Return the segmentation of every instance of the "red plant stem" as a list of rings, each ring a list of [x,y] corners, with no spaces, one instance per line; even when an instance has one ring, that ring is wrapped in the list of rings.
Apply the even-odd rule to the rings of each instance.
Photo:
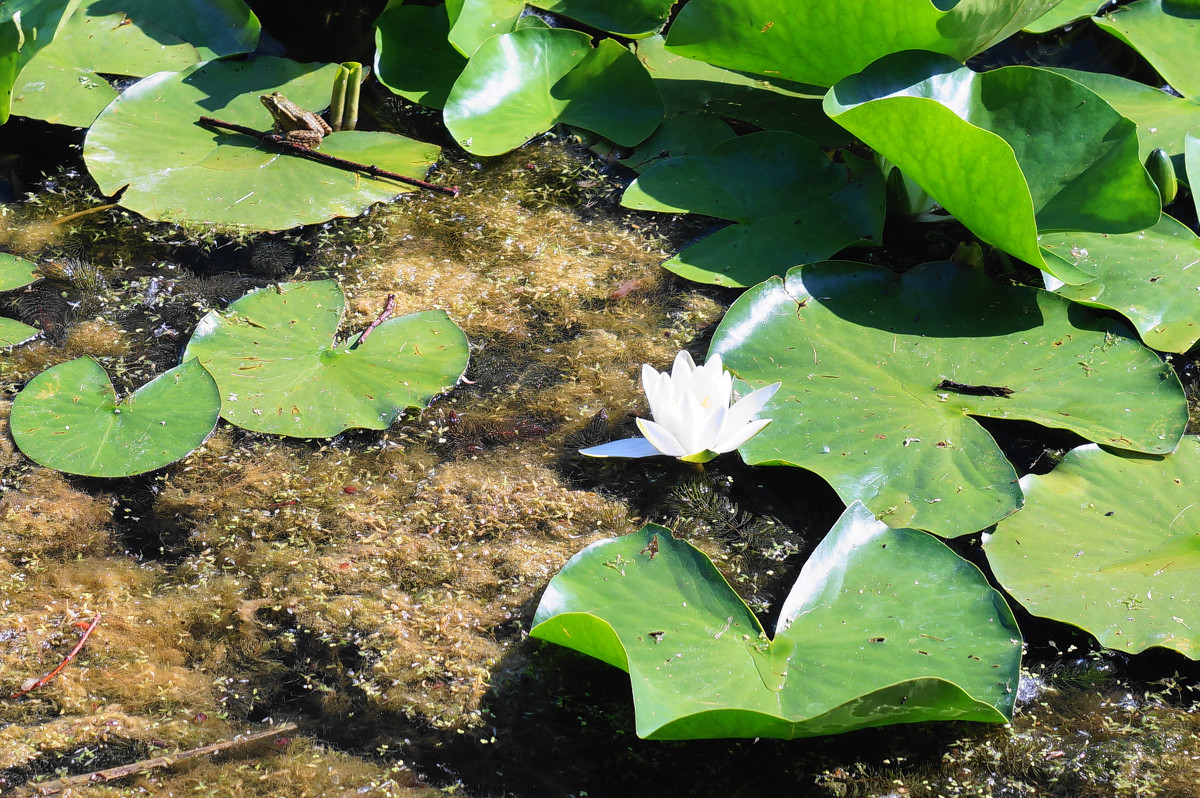
[[[371,165],[362,164],[327,154],[287,141],[281,136],[270,133],[263,133],[241,125],[201,115],[198,121],[203,125],[213,127],[220,127],[257,138],[261,142],[268,142],[287,152],[350,171],[358,171],[374,177],[382,177],[424,189],[455,197],[459,194],[459,188],[443,186],[412,178]]]
[[[10,700],[21,697],[40,687],[44,686],[65,669],[68,664],[74,659],[83,647],[90,636],[99,624],[102,616],[98,613],[84,631],[75,647],[66,656],[60,664],[47,674],[30,686],[11,695]]]
[[[396,303],[394,294],[389,294],[384,308],[380,315],[363,331],[355,345],[356,347],[362,345],[373,330],[386,320],[391,317],[395,309]]]

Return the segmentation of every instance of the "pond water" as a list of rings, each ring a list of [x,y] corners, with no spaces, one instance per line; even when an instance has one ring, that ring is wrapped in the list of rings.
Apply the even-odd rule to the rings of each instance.
[[[585,462],[579,447],[635,434],[632,416],[647,413],[637,379],[643,362],[665,369],[681,348],[700,358],[732,294],[671,280],[658,263],[705,222],[618,214],[619,180],[587,155],[550,140],[488,162],[449,164],[462,197],[411,196],[364,216],[286,235],[242,239],[147,222],[114,208],[73,217],[102,203],[78,175],[62,171],[3,208],[0,247],[42,259],[47,281],[6,298],[6,311],[44,329],[44,337],[0,356],[0,688],[10,695],[57,665],[98,615],[102,620],[60,675],[25,696],[0,703],[0,792],[34,795],[42,782],[137,763],[291,722],[298,728],[166,769],[139,768],[114,783],[70,787],[70,795],[334,795],[605,796],[626,794],[977,795],[1196,795],[1200,772],[1191,694],[1196,668],[1180,657],[1125,659],[1091,652],[1081,635],[1021,618],[1031,649],[1012,726],[920,724],[800,741],[647,742],[635,738],[628,676],[601,663],[526,638],[539,594],[568,558],[593,541],[662,522],[705,551],[768,624],[801,563],[843,509],[832,490],[807,472],[749,468],[729,454],[700,469],[664,459]],[[310,441],[262,436],[222,424],[200,450],[160,472],[123,480],[78,479],[36,465],[15,450],[5,421],[17,388],[50,365],[91,354],[126,391],[173,364],[199,316],[271,281],[336,278],[347,294],[346,336],[367,327],[394,294],[397,313],[446,309],[472,342],[467,379],[426,411],[408,415],[389,429]],[[1019,427],[995,425],[1014,457],[1061,443]]]

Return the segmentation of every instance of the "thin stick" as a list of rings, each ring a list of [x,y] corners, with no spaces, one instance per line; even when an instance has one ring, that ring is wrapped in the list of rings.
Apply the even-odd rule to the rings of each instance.
[[[71,787],[89,784],[102,783],[159,768],[167,767],[176,763],[220,752],[233,747],[296,730],[297,724],[289,722],[273,727],[267,730],[234,737],[230,739],[165,756],[156,757],[116,767],[35,784],[28,785],[36,794],[44,796],[60,793]]]
[[[382,177],[424,189],[455,197],[459,194],[458,188],[438,185],[379,168],[373,165],[365,165],[295,144],[274,133],[263,133],[241,125],[205,116],[201,116],[198,120],[200,124],[211,127],[220,127],[257,138],[261,142],[271,143],[284,151],[349,171],[359,171],[374,177]]]
[[[104,211],[118,207],[119,203],[111,203],[94,207],[70,214],[53,221],[51,226],[58,226],[87,215]]]
[[[77,644],[58,666],[30,686],[11,695],[10,700],[21,697],[48,683],[63,670],[78,654],[92,633],[99,624],[102,616],[98,613],[82,634]]]
[[[354,346],[360,346],[364,343],[371,332],[393,314],[396,304],[394,294],[389,294],[384,308],[380,315],[365,329]]]

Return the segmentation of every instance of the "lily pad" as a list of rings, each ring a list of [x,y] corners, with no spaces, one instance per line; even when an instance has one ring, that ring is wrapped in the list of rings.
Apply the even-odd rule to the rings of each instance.
[[[1171,86],[1185,96],[1200,97],[1200,72],[1196,65],[1196,56],[1200,51],[1200,16],[1193,7],[1187,15],[1173,11],[1171,0],[1136,0],[1115,12],[1096,19],[1096,24],[1129,45],[1145,58]],[[1179,5],[1190,6],[1195,4],[1181,3]]]
[[[749,286],[798,264],[821,260],[855,242],[880,238],[884,219],[883,179],[876,168],[860,163],[854,170],[832,162],[821,148],[792,133],[768,131],[725,140],[704,154],[678,157],[657,163],[631,184],[622,197],[622,205],[639,210],[698,213],[737,222],[682,250],[664,264],[666,269],[698,282],[737,287]]]
[[[1200,485],[1200,441],[1189,435],[1171,457],[1159,458],[1112,453],[1092,444],[1074,449],[1050,474],[1025,476],[1020,482],[1028,500],[1025,510],[1000,524],[994,535],[985,536],[984,549],[998,581],[1031,613],[1075,625],[1094,635],[1102,645],[1135,654],[1151,647],[1171,648],[1195,659],[1200,658],[1200,601],[1195,590],[1200,567],[1200,506],[1195,499]]]
[[[1182,178],[1182,169],[1178,168],[1182,157],[1184,137],[1189,129],[1200,126],[1200,103],[1194,98],[1181,98],[1144,84],[1114,75],[1066,69],[1054,69],[1053,71],[1081,83],[1099,95],[1123,116],[1134,122],[1138,127],[1139,154],[1143,162],[1152,150],[1161,148],[1171,155],[1178,175]]]
[[[677,0],[625,0],[615,3],[610,0],[533,0],[530,5],[583,23],[599,30],[630,38],[643,38],[654,34],[663,28],[669,17],[671,9]]]
[[[902,53],[885,58],[834,86],[824,102],[830,116],[899,167],[954,216],[984,240],[1069,282],[1078,282],[1078,275],[1056,273],[1057,264],[1045,264],[1035,238],[1038,229],[1085,230],[1095,232],[1133,232],[1157,223],[1160,207],[1158,191],[1139,158],[1136,127],[1085,86],[1048,71],[1026,67],[1009,67],[978,74],[948,58],[927,53]],[[1071,114],[1045,114],[1045,108],[1071,108]]]
[[[113,386],[103,368],[91,357],[83,357],[53,367],[34,377],[14,399],[10,419],[12,437],[23,453],[39,464],[65,472],[98,477],[127,477],[160,468],[184,457],[202,443],[215,427],[221,403],[214,380],[197,361],[191,360],[164,373],[118,403]]]
[[[114,194],[128,184],[120,204],[152,219],[248,227],[263,230],[278,230],[361,213],[372,204],[414,189],[401,183],[336,168],[296,155],[278,152],[250,136],[204,127],[197,120],[205,115],[265,131],[272,123],[258,96],[279,90],[303,108],[319,109],[327,105],[337,65],[306,65],[279,58],[262,58],[244,62],[214,61],[181,72],[159,73],[136,84],[109,105],[89,130],[84,147],[84,160],[103,194]],[[440,148],[387,133],[351,131],[327,135],[319,151],[414,177],[423,177]]]
[[[31,338],[39,333],[39,329],[6,317],[0,317],[0,348],[6,348],[14,346]]]
[[[663,106],[649,74],[633,54],[609,38],[592,48],[587,34],[564,29],[527,28],[491,37],[474,53],[447,98],[444,114],[445,125],[462,147],[477,155],[497,155],[515,148],[558,123],[577,125],[626,146],[633,146],[651,134],[663,116]]]
[[[20,73],[32,58],[49,45],[77,8],[81,0],[6,0],[0,8],[0,124],[6,123],[9,117],[13,89]]]
[[[569,647],[629,672],[632,684],[638,737],[653,739],[749,737],[799,738],[892,724],[939,720],[1005,721],[1011,717],[1021,651],[1021,638],[1007,605],[975,568],[931,536],[912,529],[889,529],[860,504],[853,504],[810,556],[783,606],[775,638],[769,639],[755,616],[704,554],[653,523],[634,534],[593,544],[572,558],[546,589],[536,613],[531,636]]]
[[[1189,417],[1180,384],[1172,370],[1119,324],[1044,290],[998,284],[972,269],[952,263],[927,263],[902,275],[862,263],[828,262],[797,268],[747,291],[733,304],[715,334],[708,356],[720,353],[727,367],[752,388],[782,380],[783,385],[759,414],[775,421],[738,449],[748,464],[799,465],[826,478],[846,503],[860,499],[890,526],[914,526],[946,537],[980,530],[1017,510],[1023,502],[1015,471],[992,439],[970,416],[1028,420],[1126,449],[1164,454],[1175,449]]]
[[[494,36],[514,30],[524,11],[524,0],[450,0],[446,4],[450,29],[448,36],[449,43],[467,58],[473,55],[486,40]]]
[[[1090,233],[1046,233],[1039,238],[1042,247],[1069,261],[1077,268],[1095,275],[1096,279],[1077,285],[1064,285],[1054,290],[1061,295],[1084,304],[1116,310],[1130,320],[1141,335],[1145,344],[1159,351],[1186,353],[1200,338],[1200,239],[1184,225],[1164,214],[1159,223],[1152,228],[1134,233],[1105,235]]]
[[[109,0],[85,0],[51,44],[35,56],[21,73],[13,100],[14,113],[55,123],[86,128],[118,94],[101,74],[142,77],[161,71],[178,71],[205,60],[254,51],[260,34],[259,21],[242,0],[123,0],[118,5]]]
[[[1041,34],[1090,17],[1109,3],[1109,0],[1065,0],[1035,20],[1025,25],[1023,30],[1030,33]]]
[[[718,119],[741,120],[766,130],[784,130],[798,134],[821,146],[848,146],[854,137],[830,120],[820,104],[826,89],[769,76],[744,74],[666,51],[662,36],[654,36],[633,42],[634,52],[645,65],[659,91],[668,112],[709,115]]]
[[[1009,36],[1056,5],[1059,0],[962,0],[936,3],[925,0],[873,0],[868,4],[829,0],[689,0],[671,26],[667,40],[668,48],[675,53],[730,68],[828,87],[887,54],[913,49],[945,54],[961,62]]]
[[[357,335],[339,344],[334,340],[344,308],[343,295],[335,281],[295,283],[251,292],[222,311],[212,311],[201,320],[185,351],[184,359],[195,357],[213,374],[222,395],[222,417],[234,424],[258,432],[306,438],[334,436],[348,428],[387,429],[405,408],[423,406],[433,397],[453,386],[465,371],[469,355],[465,336],[443,311],[426,311],[383,322],[361,344]]]
[[[35,272],[36,266],[33,262],[12,254],[0,252],[0,291],[6,291],[25,286],[33,282],[36,278]]]
[[[391,4],[375,21],[375,37],[376,45],[375,68],[377,77],[389,90],[411,101],[433,108],[442,108],[451,89],[468,60],[448,40],[449,22],[445,5],[423,6]]]

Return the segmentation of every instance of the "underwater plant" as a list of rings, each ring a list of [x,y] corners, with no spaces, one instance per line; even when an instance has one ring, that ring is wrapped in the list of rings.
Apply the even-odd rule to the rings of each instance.
[[[779,388],[781,383],[763,386],[733,403],[733,377],[724,368],[720,355],[715,355],[699,368],[687,351],[681,351],[675,358],[671,373],[659,372],[646,363],[642,369],[642,384],[651,408],[653,420],[637,418],[637,424],[644,437],[620,440],[580,450],[582,454],[595,457],[643,457],[664,454],[687,462],[704,463],[723,453],[736,449],[768,425],[772,419],[753,419]]]

